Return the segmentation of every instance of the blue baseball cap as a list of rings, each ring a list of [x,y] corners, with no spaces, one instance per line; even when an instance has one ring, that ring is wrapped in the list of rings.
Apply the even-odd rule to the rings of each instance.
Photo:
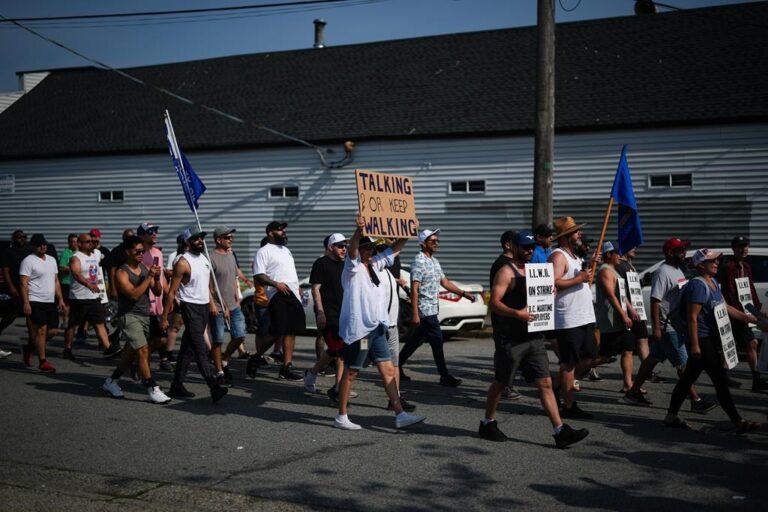
[[[517,232],[514,239],[514,244],[518,246],[532,246],[536,245],[536,241],[533,234],[530,230],[522,230]]]

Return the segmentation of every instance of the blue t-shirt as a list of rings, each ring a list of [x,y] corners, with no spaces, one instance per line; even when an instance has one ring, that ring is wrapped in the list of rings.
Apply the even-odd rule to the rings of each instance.
[[[687,303],[701,304],[702,307],[697,317],[698,323],[698,328],[697,330],[699,338],[714,336],[718,335],[714,310],[718,303],[724,300],[720,290],[716,279],[711,279],[715,285],[714,289],[708,287],[706,283],[700,279],[693,279],[687,284],[684,299]]]
[[[552,248],[544,248],[537,244],[534,250],[530,263],[547,263],[548,257],[552,252]]]

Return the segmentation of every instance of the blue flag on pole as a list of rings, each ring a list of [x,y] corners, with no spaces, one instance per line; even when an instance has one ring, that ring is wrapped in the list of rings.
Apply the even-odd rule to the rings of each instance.
[[[205,191],[206,187],[197,175],[181,149],[178,145],[173,130],[170,119],[166,118],[166,133],[171,157],[183,190],[188,205],[193,212],[199,208],[198,201]]]
[[[623,145],[622,151],[613,186],[611,196],[618,205],[618,233],[619,253],[622,255],[643,243],[643,233],[631,180],[630,171],[626,155],[627,146]]]

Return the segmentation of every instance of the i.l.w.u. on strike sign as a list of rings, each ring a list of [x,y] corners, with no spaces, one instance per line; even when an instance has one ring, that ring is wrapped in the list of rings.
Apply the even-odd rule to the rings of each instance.
[[[415,209],[415,197],[412,178],[404,176],[357,169],[355,173],[357,189],[359,211],[365,222],[363,234],[367,236],[389,238],[416,238],[418,234],[418,222]]]

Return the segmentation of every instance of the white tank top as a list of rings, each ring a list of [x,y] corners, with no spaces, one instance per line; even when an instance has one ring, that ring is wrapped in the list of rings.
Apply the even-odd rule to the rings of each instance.
[[[89,255],[79,251],[72,256],[78,258],[80,265],[80,273],[85,280],[94,285],[99,285],[99,275],[100,253],[93,252]],[[91,291],[91,290],[73,278],[71,282],[69,298],[79,300],[87,300],[98,299],[100,295]]]
[[[577,327],[595,322],[595,316],[591,291],[587,282],[562,290],[558,289],[555,298],[555,329],[561,329]],[[572,279],[581,273],[582,259],[573,257],[565,250],[558,248],[553,253],[560,253],[566,258],[567,264],[566,272],[561,279]]]
[[[202,253],[197,255],[187,252],[180,257],[188,261],[190,268],[190,278],[187,284],[181,284],[177,294],[178,299],[183,302],[198,304],[209,304],[209,283],[211,270],[211,266],[208,260]]]

